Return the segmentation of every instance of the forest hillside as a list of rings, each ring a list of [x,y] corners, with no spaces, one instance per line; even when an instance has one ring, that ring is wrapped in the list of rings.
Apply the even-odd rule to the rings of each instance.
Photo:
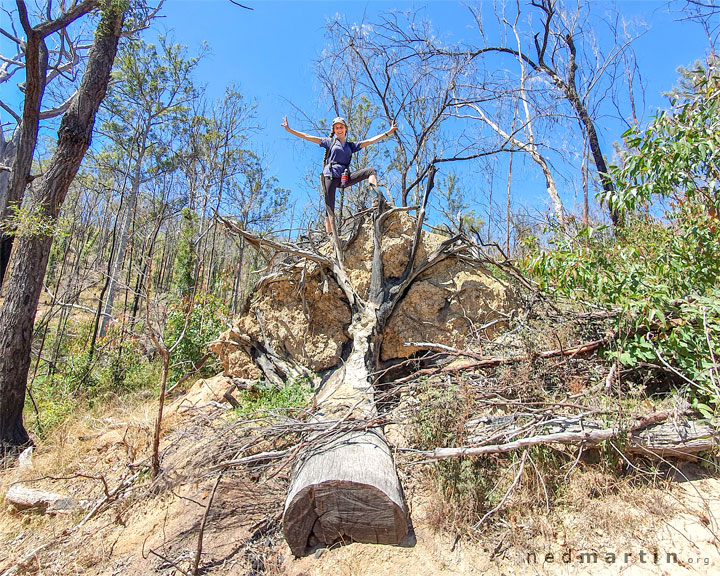
[[[635,88],[642,80],[634,49],[642,33],[598,12],[594,4],[541,0],[490,10],[482,3],[464,8],[478,33],[456,39],[417,11],[373,13],[359,25],[338,14],[329,19],[315,73],[331,108],[312,120],[296,105],[295,114],[260,128],[257,104],[232,85],[213,100],[198,78],[208,52],[193,53],[156,28],[168,5],[140,0],[82,0],[59,3],[16,1],[2,21],[0,181],[0,575],[45,574],[492,574],[715,573],[718,565],[718,434],[720,402],[720,70],[716,53],[718,3],[683,2],[682,13],[708,35],[709,51],[679,73],[666,105],[646,121]],[[272,131],[334,148],[349,133],[357,142],[347,171],[373,177],[344,186],[340,177],[319,182],[315,171],[335,169],[319,155],[291,189],[280,184],[278,165],[261,144]],[[605,135],[624,125],[610,147]]]

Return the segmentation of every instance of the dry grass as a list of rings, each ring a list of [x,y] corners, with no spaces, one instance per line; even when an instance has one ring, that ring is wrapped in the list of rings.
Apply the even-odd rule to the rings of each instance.
[[[307,576],[333,573],[339,576],[414,574],[509,574],[529,574],[522,562],[528,553],[559,549],[617,548],[642,545],[648,550],[662,549],[656,535],[682,505],[667,498],[668,481],[615,467],[607,458],[594,465],[575,461],[574,454],[549,450],[528,452],[521,476],[501,508],[477,531],[471,525],[500,502],[520,471],[522,454],[508,455],[457,463],[440,473],[437,465],[413,466],[405,455],[397,458],[418,542],[411,548],[351,544],[326,551],[320,558],[292,559],[277,526],[254,539],[249,528],[259,520],[273,516],[282,507],[284,482],[261,484],[242,471],[227,475],[212,510],[205,543],[207,572],[233,576],[256,574]],[[146,480],[70,538],[61,535],[79,521],[79,517],[54,517],[0,513],[0,548],[26,551],[58,537],[61,542],[45,550],[26,574],[136,574],[169,573],[173,567],[149,553],[150,549],[187,566],[195,545],[198,525],[213,478],[201,466],[226,440],[208,418],[175,414],[165,432],[165,480],[152,488]],[[130,462],[140,460],[146,452],[145,431],[153,416],[153,403],[131,407],[117,404],[105,411],[77,416],[37,451],[34,474],[47,474],[61,466],[69,473],[81,471],[103,474],[113,487]],[[436,402],[451,399],[450,410],[436,415],[436,424],[461,436],[465,431],[452,422],[466,419],[471,412],[458,406],[478,398],[471,380],[459,384],[457,395],[436,389]],[[71,489],[98,499],[102,494],[101,483],[80,477],[47,485],[59,491]],[[223,421],[221,413],[214,415],[216,424]],[[6,569],[0,553],[0,570]]]
[[[571,476],[559,501],[556,515],[558,526],[562,526],[567,544],[581,549],[597,543],[599,539],[610,539],[619,547],[646,543],[657,534],[658,527],[677,511],[665,494],[669,487],[669,482],[665,480],[654,486],[651,478],[638,474],[623,477],[592,467],[581,467]]]
[[[11,469],[0,478],[0,493],[4,493],[12,482],[21,481],[29,486],[53,491],[88,503],[88,507],[68,515],[46,516],[28,512],[12,514],[7,510],[0,510],[0,551],[0,574],[40,544],[49,544],[23,569],[26,574],[58,575],[103,573],[103,567],[128,574],[166,573],[169,565],[150,550],[187,567],[196,547],[199,522],[204,512],[214,477],[204,466],[224,441],[217,428],[224,426],[221,410],[211,417],[209,412],[190,410],[187,414],[174,413],[170,405],[163,430],[163,475],[153,483],[147,474],[139,476],[82,526],[81,521],[91,507],[105,498],[105,482],[111,493],[148,459],[152,424],[155,417],[155,402],[134,405],[113,403],[104,410],[75,415],[55,430],[35,452],[32,469]],[[227,473],[212,508],[202,561],[210,564],[210,572],[244,575],[257,568],[257,574],[282,574],[282,558],[277,548],[278,535],[275,528],[253,540],[250,529],[260,520],[274,516],[282,500],[282,480],[259,485],[243,473]]]
[[[268,532],[253,537],[253,525],[281,511],[286,479],[281,476],[265,484],[259,471],[228,472],[210,515],[203,560],[209,573],[244,576],[254,574],[306,576],[332,573],[341,576],[413,574],[528,574],[520,562],[528,553],[553,549],[621,548],[643,546],[650,550],[659,548],[660,532],[684,507],[685,497],[667,480],[639,461],[630,466],[611,451],[597,450],[593,464],[571,448],[543,447],[502,455],[413,466],[411,456],[399,454],[397,460],[418,543],[409,548],[350,545],[327,550],[320,558],[292,559],[276,524]],[[83,515],[56,517],[0,512],[0,549],[12,550],[15,557],[47,541],[58,540],[25,572],[29,574],[135,574],[170,573],[174,568],[150,553],[151,549],[186,566],[195,548],[198,528],[214,478],[207,465],[230,455],[229,438],[242,444],[255,437],[254,450],[276,450],[298,440],[294,436],[259,438],[256,431],[226,427],[223,412],[178,414],[169,410],[163,429],[164,477],[152,484],[146,476],[78,531],[67,536]],[[411,402],[402,404],[403,436],[412,447],[458,446],[468,441],[467,420],[480,415],[563,413],[569,405],[598,406],[609,412],[632,410],[647,401],[640,393],[633,397],[597,394],[608,367],[594,358],[563,358],[504,365],[484,373],[430,379],[408,385]],[[35,485],[97,502],[103,495],[102,477],[112,490],[134,466],[147,460],[156,403],[141,394],[121,399],[115,398],[82,413],[76,412],[48,435],[36,450],[33,470],[12,470],[0,477],[0,492],[13,481],[43,478]],[[531,318],[529,332],[514,334],[514,350],[521,354],[582,341],[569,323],[555,323],[551,330],[539,320]],[[713,509],[697,506],[691,515],[699,526],[714,526]],[[0,551],[0,573],[9,566],[10,556]],[[505,346],[502,355],[512,355],[512,347]]]

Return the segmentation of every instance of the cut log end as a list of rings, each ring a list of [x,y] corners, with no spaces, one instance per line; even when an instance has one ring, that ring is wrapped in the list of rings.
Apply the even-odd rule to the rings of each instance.
[[[383,492],[372,486],[340,481],[329,481],[322,484],[306,487],[297,494],[286,510],[283,523],[283,531],[294,556],[304,556],[310,548],[318,544],[331,545],[337,542],[358,542],[378,544],[400,544],[408,532],[407,515],[403,507],[394,502]]]
[[[297,468],[286,502],[283,520],[283,532],[294,556],[304,556],[310,547],[319,544],[330,545],[336,542],[356,542],[386,544],[400,544],[408,533],[408,518],[401,489],[390,450],[381,435],[369,431],[343,434],[321,447],[315,447]]]

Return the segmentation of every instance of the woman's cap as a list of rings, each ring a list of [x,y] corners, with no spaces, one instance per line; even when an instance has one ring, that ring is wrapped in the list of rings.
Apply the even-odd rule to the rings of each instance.
[[[333,127],[337,124],[341,124],[345,126],[347,130],[347,124],[344,118],[342,117],[336,117],[332,122],[332,127]]]

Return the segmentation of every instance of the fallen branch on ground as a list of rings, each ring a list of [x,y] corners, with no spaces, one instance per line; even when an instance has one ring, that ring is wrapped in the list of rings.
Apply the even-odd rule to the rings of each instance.
[[[405,450],[425,459],[416,463],[422,463],[464,456],[482,456],[509,452],[534,446],[555,444],[593,446],[609,440],[623,440],[624,452],[632,454],[652,454],[660,456],[692,457],[698,453],[717,447],[720,432],[708,424],[691,420],[683,421],[671,421],[666,413],[657,413],[641,418],[636,424],[629,427],[617,426],[603,428],[599,422],[568,419],[564,422],[553,419],[553,425],[567,428],[559,432],[531,436],[512,441],[497,444],[439,448],[423,451]],[[508,430],[508,435],[512,435],[512,430]]]
[[[546,351],[531,355],[526,354],[512,357],[486,357],[470,351],[461,351],[445,345],[430,343],[411,343],[411,345],[422,345],[429,349],[434,349],[449,354],[474,358],[475,361],[438,368],[421,369],[406,377],[393,381],[397,385],[415,379],[421,375],[434,375],[440,373],[451,373],[480,368],[486,368],[521,362],[530,362],[534,359],[539,358],[545,359],[564,356],[573,357],[595,351],[612,339],[604,338],[570,347]]]

